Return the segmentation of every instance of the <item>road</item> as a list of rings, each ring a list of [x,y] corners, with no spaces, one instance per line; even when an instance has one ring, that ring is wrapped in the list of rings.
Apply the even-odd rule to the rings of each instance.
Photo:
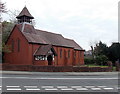
[[[2,74],[2,84],[0,87],[0,88],[2,91],[3,92],[118,92],[119,88],[118,87],[118,73],[114,72],[104,73],[98,72],[100,73],[95,72],[91,73],[83,72],[85,73],[66,72],[62,73],[54,72],[56,73],[48,72],[14,72],[4,71]]]

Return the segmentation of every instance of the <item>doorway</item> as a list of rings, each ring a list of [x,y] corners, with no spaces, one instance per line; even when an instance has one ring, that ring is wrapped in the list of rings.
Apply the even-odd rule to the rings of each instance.
[[[52,65],[53,59],[52,55],[50,55],[47,57],[48,65]]]

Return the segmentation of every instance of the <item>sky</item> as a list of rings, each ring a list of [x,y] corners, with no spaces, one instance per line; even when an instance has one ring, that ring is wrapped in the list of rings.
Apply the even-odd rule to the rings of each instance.
[[[3,0],[5,1],[1,1],[6,3],[6,7],[8,11],[14,11],[16,10],[21,11],[25,5],[27,7],[29,11],[35,19],[35,23],[36,23],[35,27],[36,29],[45,30],[50,32],[62,34],[65,38],[67,38],[75,40],[82,48],[86,50],[90,50],[91,48],[90,49],[91,44],[93,47],[97,42],[101,41],[109,46],[113,43],[111,42],[118,42],[118,4],[119,0]],[[3,16],[3,20],[10,20],[9,15],[5,14]]]

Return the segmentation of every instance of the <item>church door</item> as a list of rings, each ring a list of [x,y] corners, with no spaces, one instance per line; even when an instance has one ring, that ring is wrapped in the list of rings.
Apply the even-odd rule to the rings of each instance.
[[[52,55],[50,55],[47,57],[48,65],[52,65],[53,59]]]

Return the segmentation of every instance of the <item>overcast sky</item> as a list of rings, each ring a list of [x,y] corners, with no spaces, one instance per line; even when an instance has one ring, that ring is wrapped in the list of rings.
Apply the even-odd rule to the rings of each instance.
[[[7,10],[11,10],[12,11],[17,10],[21,11],[25,5],[26,5],[29,11],[35,19],[37,29],[47,30],[47,31],[61,34],[66,38],[74,39],[83,49],[88,50],[90,49],[90,45],[92,45],[96,42],[100,41],[100,40],[105,43],[109,46],[113,42],[117,42],[118,40],[118,1],[120,0],[2,0],[2,2],[6,2],[6,4]],[[9,20],[9,18],[7,15],[3,15],[3,20]]]

